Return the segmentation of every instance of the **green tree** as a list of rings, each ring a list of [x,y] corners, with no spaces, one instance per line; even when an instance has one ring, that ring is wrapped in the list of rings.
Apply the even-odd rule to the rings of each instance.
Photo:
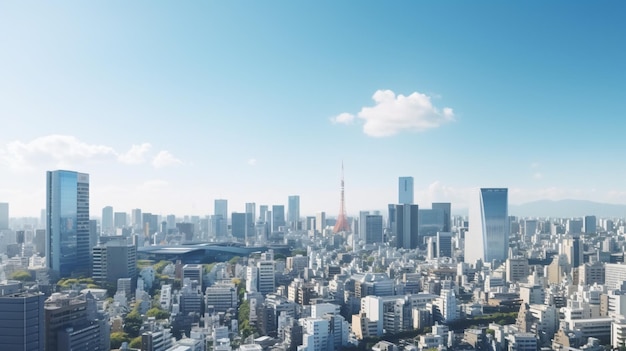
[[[296,249],[291,251],[290,256],[295,256],[299,254],[305,256],[307,255],[307,251],[302,249]]]
[[[228,261],[229,264],[233,265],[239,262],[240,258],[239,256],[235,256]]]
[[[110,345],[111,349],[119,349],[121,346],[123,342],[128,342],[131,340],[125,332],[112,332],[110,336]]]
[[[143,323],[143,319],[135,308],[133,311],[126,315],[124,321],[124,325],[123,329],[129,337],[134,338],[138,336]]]
[[[161,309],[156,307],[153,307],[146,312],[146,316],[151,317],[155,317],[156,320],[168,319],[170,315],[167,311]]]
[[[156,272],[156,273],[161,274],[166,266],[170,264],[171,262],[166,260],[162,260],[155,264],[153,267]]]
[[[215,267],[216,263],[211,263],[209,264],[205,264],[203,265],[204,273],[207,274],[211,272],[214,267]]]
[[[28,281],[32,281],[33,279],[32,275],[27,271],[20,270],[15,272],[11,275],[11,279],[21,281],[23,282]]]
[[[139,336],[135,338],[134,338],[130,341],[129,346],[131,348],[140,349],[142,345],[142,338],[143,337]]]

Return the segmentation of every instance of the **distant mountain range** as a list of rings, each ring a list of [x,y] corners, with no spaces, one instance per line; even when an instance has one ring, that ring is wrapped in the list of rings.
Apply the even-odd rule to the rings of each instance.
[[[588,215],[594,215],[599,218],[626,218],[626,204],[616,204],[602,203],[585,200],[564,199],[566,200],[540,200],[518,205],[509,205],[509,215],[520,217],[556,217],[560,218],[581,217]],[[453,210],[454,214],[466,216],[468,213],[468,209]]]

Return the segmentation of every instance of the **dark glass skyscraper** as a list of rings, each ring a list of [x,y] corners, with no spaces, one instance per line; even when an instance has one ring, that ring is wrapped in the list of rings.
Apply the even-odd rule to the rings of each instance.
[[[89,175],[72,171],[58,170],[47,172],[46,219],[47,223],[46,258],[48,266],[52,271],[58,273],[60,277],[79,276],[89,276],[91,264],[90,258],[89,201]]]

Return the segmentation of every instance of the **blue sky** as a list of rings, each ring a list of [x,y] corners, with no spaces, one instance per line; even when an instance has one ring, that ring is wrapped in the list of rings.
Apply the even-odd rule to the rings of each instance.
[[[347,212],[380,209],[397,200],[397,177],[414,176],[417,203],[427,208],[432,201],[451,201],[456,208],[466,207],[470,189],[477,187],[509,187],[511,204],[535,200],[572,198],[626,204],[625,166],[623,159],[626,106],[626,4],[618,1],[436,2],[396,1],[301,1],[77,2],[0,2],[0,171],[0,201],[10,203],[12,215],[37,215],[45,203],[45,170],[64,168],[91,174],[91,212],[97,216],[106,204],[124,212],[136,207],[160,214],[209,214],[216,198],[229,198],[229,210],[244,211],[244,203],[286,204],[288,195],[300,194],[302,215],[324,210],[332,215],[338,211],[341,161],[345,163]]]

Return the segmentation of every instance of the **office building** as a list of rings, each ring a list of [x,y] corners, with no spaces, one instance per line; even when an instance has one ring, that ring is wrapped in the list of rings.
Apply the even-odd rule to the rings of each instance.
[[[92,249],[92,258],[93,262],[92,271],[92,277],[94,281],[100,284],[109,283],[116,283],[121,278],[130,278],[134,280],[137,274],[137,257],[135,245],[125,240],[116,240],[103,243],[101,243]]]
[[[203,266],[199,264],[187,264],[183,266],[182,273],[182,280],[189,279],[191,282],[196,281],[198,286],[202,287],[203,281]]]
[[[413,177],[399,177],[398,196],[398,204],[404,204],[409,205],[414,204],[414,181]]]
[[[143,218],[141,209],[134,209],[131,211],[131,215],[132,225],[135,230],[140,230],[143,226],[142,218],[143,220]]]
[[[452,239],[452,233],[448,232],[438,232],[436,236],[436,247],[437,257],[452,257],[453,250]]]
[[[298,347],[298,351],[321,351],[334,350],[333,340],[329,334],[330,328],[329,320],[318,318],[302,318],[303,334],[303,345]]]
[[[4,230],[9,229],[9,203],[0,203],[0,230]]]
[[[578,218],[574,218],[572,219],[568,219],[566,222],[566,233],[571,235],[575,235],[583,233],[583,219]]]
[[[97,313],[96,301],[90,293],[73,296],[67,294],[55,293],[44,302],[46,345],[45,350],[101,351],[110,349],[109,339],[110,329],[108,322],[104,316]]]
[[[597,223],[596,216],[590,215],[584,217],[584,233],[587,234],[592,234],[597,232]]]
[[[578,235],[564,238],[561,244],[561,250],[560,254],[565,255],[571,268],[575,268],[578,267],[584,263],[584,253],[583,244]]]
[[[223,219],[227,221],[228,219],[228,201],[225,199],[216,199],[214,202],[214,215],[218,216],[222,216]]]
[[[45,298],[43,294],[30,292],[23,289],[21,283],[16,281],[0,282],[0,342],[2,351],[44,351],[45,342],[44,319],[44,304]]]
[[[365,240],[365,244],[382,243],[383,241],[383,217],[380,215],[369,215],[369,214],[364,217],[365,223],[364,227],[365,231],[362,235]]]
[[[264,295],[272,293],[275,291],[275,270],[273,258],[269,257],[267,259],[263,259],[257,263],[258,280],[257,281],[258,287],[258,291]]]
[[[420,243],[419,232],[419,224],[418,220],[419,210],[418,205],[406,204],[395,205],[395,213],[393,233],[396,235],[396,248],[413,249],[418,247]]]
[[[315,226],[315,230],[317,234],[318,233],[322,234],[326,226],[326,213],[322,211],[316,214]]]
[[[121,229],[126,227],[127,225],[127,213],[123,212],[114,212],[114,227],[117,229]]]
[[[258,221],[265,222],[266,222],[267,218],[267,214],[269,210],[268,205],[260,205],[259,208],[259,214]]]
[[[419,224],[418,235],[422,241],[427,237],[435,237],[437,232],[442,232],[446,226],[445,223],[445,214],[443,209],[419,209],[418,212]],[[420,244],[424,244],[421,241]]]
[[[115,234],[114,227],[114,214],[113,207],[109,206],[107,206],[102,209],[102,213],[101,226],[102,235],[113,235]]]
[[[255,233],[253,217],[251,213],[239,213],[233,212],[231,219],[231,233],[233,237],[242,242],[255,237]]]
[[[286,225],[285,220],[285,218],[284,205],[273,205],[272,208],[272,231],[279,231]]]
[[[89,276],[91,264],[90,255],[89,210],[89,175],[72,171],[59,170],[47,172],[47,193],[46,202],[47,232],[46,258],[48,267],[62,278],[74,275]]]
[[[288,220],[288,224],[290,229],[295,230],[299,230],[300,214],[300,199],[299,195],[293,195],[288,197],[288,214],[287,212]]]
[[[205,289],[205,305],[208,310],[210,305],[212,306],[212,310],[218,313],[221,312],[226,312],[230,309],[236,309],[238,305],[238,299],[237,290],[234,284],[230,283],[218,283]]]
[[[465,262],[473,263],[480,259],[484,262],[490,262],[494,260],[502,262],[507,258],[509,246],[509,233],[510,229],[508,215],[508,189],[504,188],[482,188],[472,198],[470,202],[469,225],[469,230],[465,236]]]
[[[441,211],[443,214],[443,227],[442,231],[445,232],[451,232],[451,203],[432,203],[432,206],[431,206],[433,210]]]
[[[257,220],[256,213],[256,204],[254,203],[246,203],[245,206],[245,213],[249,213],[254,222],[258,221]]]

